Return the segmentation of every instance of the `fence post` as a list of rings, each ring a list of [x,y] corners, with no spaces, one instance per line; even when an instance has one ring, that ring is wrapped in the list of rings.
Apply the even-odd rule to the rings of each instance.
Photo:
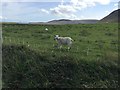
[[[24,44],[24,38],[23,40],[23,46]]]
[[[88,46],[87,53],[87,57],[89,52],[89,48]]]
[[[10,44],[11,42],[11,38],[9,38]]]

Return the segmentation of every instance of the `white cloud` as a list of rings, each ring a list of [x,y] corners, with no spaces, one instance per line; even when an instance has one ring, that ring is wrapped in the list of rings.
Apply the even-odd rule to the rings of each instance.
[[[1,16],[0,17],[1,20],[6,19],[8,18]]]
[[[71,15],[67,14],[60,14],[59,17],[62,18],[73,20],[76,20],[81,19],[79,17],[74,14],[69,14]]]
[[[78,17],[74,14],[80,10],[90,7],[92,7],[96,5],[97,3],[100,4],[105,5],[109,4],[111,0],[70,0],[70,3],[68,4],[64,4],[64,1],[62,0],[61,4],[56,7],[52,8],[50,8],[51,15],[52,14],[56,15],[60,17],[66,18],[66,17],[70,19],[73,18],[77,18],[75,19],[79,18],[81,17]]]
[[[106,5],[110,3],[112,1],[110,0],[71,0],[71,2],[70,0],[71,4],[77,7],[81,8],[85,8],[93,6],[95,6],[97,2],[98,3],[104,5]]]
[[[38,14],[38,12],[42,12],[43,13],[55,15],[62,18],[73,19],[80,19],[84,17],[81,15],[77,16],[76,13],[86,8],[93,7],[97,4],[106,5],[110,3],[111,2],[118,2],[118,0],[2,0],[2,2],[59,2],[61,1],[60,5],[57,6],[49,9],[50,10],[46,9],[42,9],[34,8],[34,10],[29,7],[30,8],[26,7],[23,7],[25,6],[18,3],[14,3],[14,5],[11,3],[10,3],[3,4],[7,6],[3,9],[4,11],[2,12],[7,11],[5,16],[8,15],[7,17],[10,18],[17,17],[21,14],[27,14],[33,11],[30,10],[32,10],[35,12],[32,12]],[[63,4],[67,1],[69,1],[69,3],[65,4]],[[116,7],[113,9],[116,9],[117,4],[113,5]],[[107,10],[106,13],[108,13]]]
[[[85,18],[82,14],[80,17],[81,18],[83,18],[81,19]]]
[[[1,19],[4,17],[0,16],[0,20]]]
[[[76,10],[73,6],[67,5],[58,5],[57,7],[53,8],[50,9],[50,12],[51,10],[53,14],[57,14],[61,13],[66,14],[67,12],[67,14],[71,13],[76,12]]]
[[[113,9],[108,11],[107,9],[105,12],[106,16],[107,15],[114,11],[118,9],[118,3],[116,3],[115,2],[114,7]]]
[[[109,13],[111,11],[106,10],[105,13]]]
[[[49,14],[49,11],[45,9],[40,9],[39,11],[44,13]]]
[[[115,2],[114,7],[112,11],[119,9],[119,5],[120,4],[116,3]]]
[[[106,16],[112,12],[113,11],[110,11],[106,10],[105,13]]]
[[[53,14],[59,17],[69,19],[78,19],[76,15],[74,13],[78,11],[72,6],[68,5],[58,5],[58,7],[52,8],[50,10],[51,14]]]
[[[94,4],[95,3],[99,3],[103,5],[109,4],[110,2],[110,0],[92,0]]]
[[[118,7],[118,3],[115,3],[114,6],[117,7]]]

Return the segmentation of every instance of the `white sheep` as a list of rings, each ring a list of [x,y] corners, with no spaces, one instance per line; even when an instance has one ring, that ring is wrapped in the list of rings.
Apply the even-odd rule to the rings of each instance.
[[[73,39],[70,37],[59,37],[59,35],[55,35],[54,39],[56,40],[58,44],[58,48],[61,48],[63,44],[64,45],[68,45],[68,51],[71,47]]]
[[[46,31],[48,31],[48,28],[45,28]]]

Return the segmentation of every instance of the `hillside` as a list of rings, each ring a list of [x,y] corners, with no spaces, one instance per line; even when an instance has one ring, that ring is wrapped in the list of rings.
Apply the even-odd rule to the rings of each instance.
[[[117,18],[120,17],[120,14],[118,14],[120,11],[120,9],[119,9],[117,10],[116,10],[111,13],[107,16],[100,20],[100,22],[107,22],[105,23],[110,22],[120,22],[120,20]]]
[[[60,19],[58,20],[53,20],[46,22],[29,22],[29,24],[44,24],[55,25],[68,24],[94,24],[98,22],[99,20],[92,19],[80,20],[74,20],[64,19]]]
[[[47,22],[47,24],[93,24],[98,22],[98,20],[91,20],[93,19],[87,20],[71,20],[65,19],[61,19],[59,20],[55,20]]]
[[[2,85],[3,89],[10,88],[10,89],[15,88],[115,88],[119,87],[118,82],[118,70],[120,70],[120,66],[118,64],[118,24],[114,23],[106,24],[99,23],[95,24],[86,24],[64,25],[46,25],[34,24],[36,25],[30,24],[3,24],[2,27],[3,42],[2,47]],[[54,39],[54,35],[55,35],[58,34],[61,36],[70,36],[74,41],[70,51],[67,51],[67,46],[63,46],[60,50],[55,47],[57,45],[56,41]],[[48,31],[45,30],[45,28],[48,28]]]

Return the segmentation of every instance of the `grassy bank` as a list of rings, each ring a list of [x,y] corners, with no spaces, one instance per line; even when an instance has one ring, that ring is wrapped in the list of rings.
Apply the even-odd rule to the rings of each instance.
[[[8,87],[13,88],[18,88],[23,87],[21,88],[44,87],[57,87],[61,88],[66,87],[73,88],[71,87],[82,88],[88,88],[97,87],[97,88],[101,87],[108,88],[106,87],[113,88],[117,88],[118,86],[118,71],[119,67],[117,61],[118,63],[118,24],[114,23],[110,23],[112,24],[90,24],[68,25],[36,25],[8,24],[3,24],[3,57],[3,88],[7,88]],[[59,50],[53,47],[57,44],[54,40],[54,35],[55,35],[58,34],[62,36],[69,36],[73,38],[74,40],[71,51],[67,51],[66,46]],[[45,31],[45,27],[46,28],[50,29],[47,31]]]

